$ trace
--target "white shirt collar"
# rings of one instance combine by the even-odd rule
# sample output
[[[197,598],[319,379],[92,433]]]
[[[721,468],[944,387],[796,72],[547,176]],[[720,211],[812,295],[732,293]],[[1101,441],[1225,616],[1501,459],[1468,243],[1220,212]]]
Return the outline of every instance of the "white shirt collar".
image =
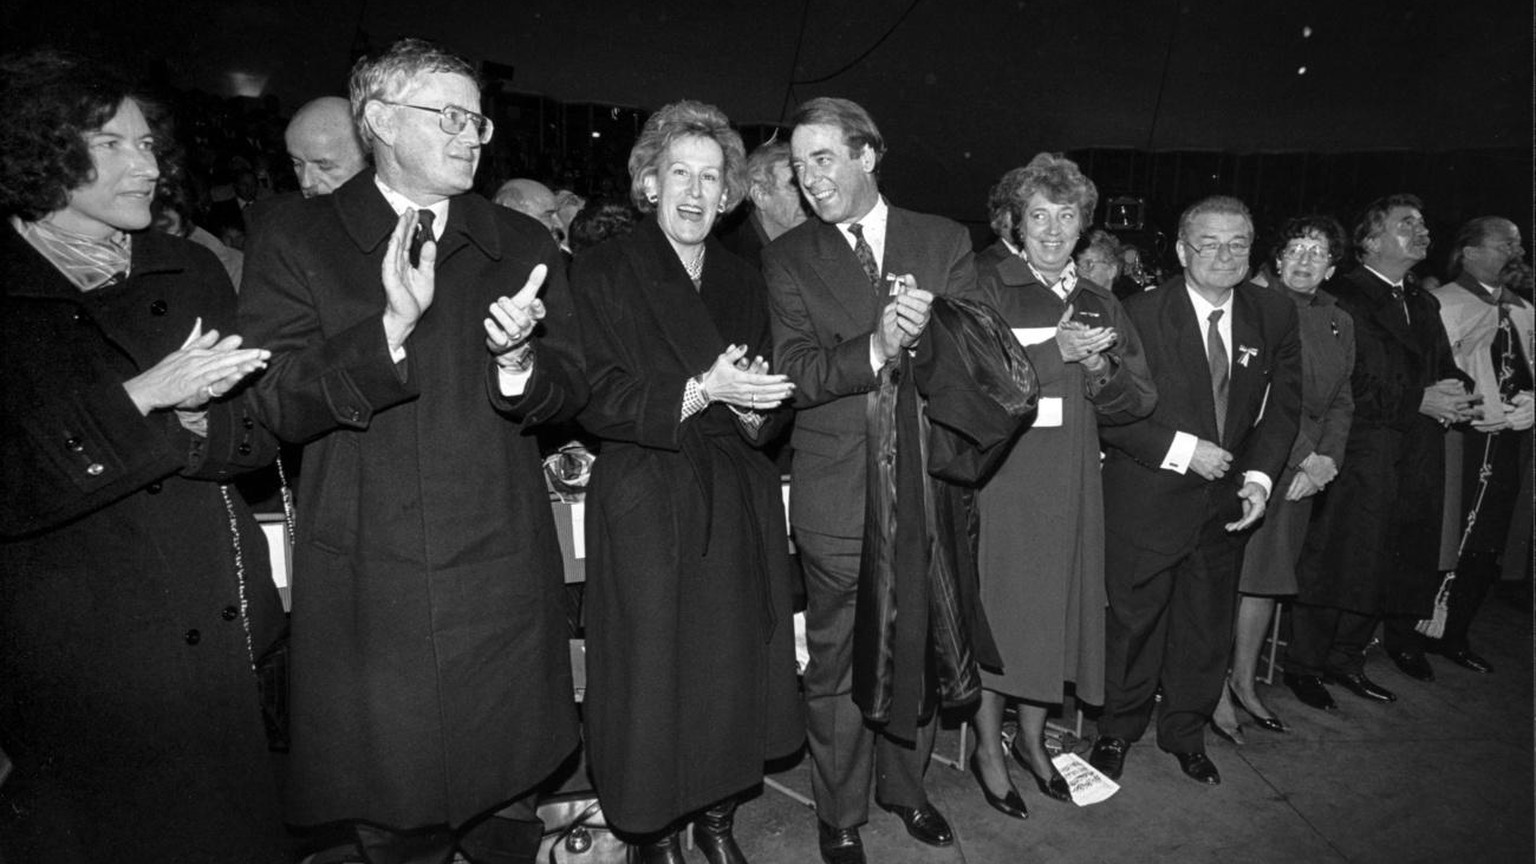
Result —
[[[408,209],[428,209],[435,215],[432,227],[435,242],[441,239],[447,221],[450,199],[446,198],[434,204],[424,208],[417,205],[402,194],[388,186],[376,173],[374,179],[377,187],[397,216],[402,214]]]
[[[856,244],[856,240],[848,229],[851,224],[856,223],[860,225],[864,238],[874,255],[877,266],[884,272],[884,249],[889,217],[889,208],[882,195],[873,208],[862,217],[843,223],[838,223],[837,227],[852,249]]]

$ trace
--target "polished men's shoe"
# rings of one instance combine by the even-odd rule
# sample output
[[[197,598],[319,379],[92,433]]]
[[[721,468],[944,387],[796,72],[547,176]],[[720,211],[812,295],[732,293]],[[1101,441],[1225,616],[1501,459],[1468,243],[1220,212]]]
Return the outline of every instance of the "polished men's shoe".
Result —
[[[1467,648],[1449,650],[1442,649],[1435,652],[1439,655],[1462,667],[1478,673],[1489,674],[1494,670],[1491,664],[1484,658]]]
[[[824,864],[866,864],[866,858],[857,827],[838,829],[818,819],[818,843],[821,856]]]
[[[1434,673],[1423,652],[1414,651],[1387,650],[1389,657],[1403,674],[1420,681],[1431,682],[1435,679]]]
[[[1327,672],[1323,680],[1327,683],[1341,686],[1358,696],[1368,700],[1385,703],[1395,702],[1397,698],[1393,692],[1373,682],[1361,672],[1345,673]]]
[[[1185,753],[1181,752],[1173,752],[1184,774],[1194,780],[1210,785],[1217,785],[1221,783],[1221,778],[1217,768],[1204,752]]]
[[[1321,710],[1337,710],[1337,704],[1318,676],[1313,675],[1295,674],[1287,672],[1283,676],[1283,682],[1303,704]]]
[[[734,813],[736,809],[736,800],[731,797],[701,812],[695,820],[694,841],[710,864],[748,864],[733,835]]]
[[[980,787],[985,801],[994,809],[1012,818],[1023,820],[1028,818],[1027,806],[1010,779],[1005,793],[1001,796],[995,794],[988,788],[980,767],[977,754],[974,750],[968,764]]]
[[[1112,780],[1118,780],[1123,771],[1125,757],[1130,745],[1129,741],[1111,736],[1100,735],[1095,742],[1088,761],[1091,766]]]
[[[937,811],[929,801],[918,807],[907,807],[899,805],[884,805],[887,810],[901,819],[910,835],[921,842],[931,846],[944,847],[952,845],[954,838],[951,828],[944,816]]]
[[[636,858],[640,864],[688,864],[683,853],[678,833],[674,831],[669,833],[658,839],[642,844],[638,847]]]

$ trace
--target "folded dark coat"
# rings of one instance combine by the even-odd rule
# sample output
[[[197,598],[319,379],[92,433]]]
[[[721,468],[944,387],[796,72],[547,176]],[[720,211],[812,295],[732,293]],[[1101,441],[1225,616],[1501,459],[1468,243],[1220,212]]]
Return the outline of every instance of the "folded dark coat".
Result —
[[[908,739],[937,706],[966,704],[979,696],[978,655],[995,662],[996,650],[977,600],[972,492],[939,474],[978,484],[1034,407],[1038,390],[1033,370],[1004,322],[984,304],[940,296],[917,355],[886,366],[869,403],[866,511],[854,645],[853,696],[866,717],[894,737]],[[920,411],[920,397],[927,397],[929,412]]]

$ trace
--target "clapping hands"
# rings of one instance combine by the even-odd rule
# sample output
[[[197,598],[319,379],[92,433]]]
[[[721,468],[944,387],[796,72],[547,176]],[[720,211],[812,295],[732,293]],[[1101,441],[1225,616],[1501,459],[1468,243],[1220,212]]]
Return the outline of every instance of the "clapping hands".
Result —
[[[217,330],[203,331],[200,317],[181,348],[169,354],[148,370],[124,382],[123,387],[142,415],[147,415],[154,410],[174,407],[183,410],[199,410],[211,399],[221,397],[250,374],[266,366],[272,352],[262,349],[240,349],[242,338],[236,334],[221,338]]]
[[[787,375],[770,373],[767,361],[760,354],[748,362],[746,345],[731,345],[720,355],[702,379],[703,390],[711,402],[724,402],[746,410],[764,411],[773,409],[792,396],[794,388]]]

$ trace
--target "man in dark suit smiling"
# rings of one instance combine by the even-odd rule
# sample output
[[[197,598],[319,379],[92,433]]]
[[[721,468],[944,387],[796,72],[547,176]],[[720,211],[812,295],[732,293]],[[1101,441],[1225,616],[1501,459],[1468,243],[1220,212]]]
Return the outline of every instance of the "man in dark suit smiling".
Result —
[[[879,194],[876,170],[884,151],[883,139],[870,116],[859,105],[843,99],[818,98],[803,105],[792,120],[791,162],[802,191],[817,217],[786,233],[763,251],[763,266],[773,314],[774,364],[797,385],[790,520],[805,572],[808,598],[807,639],[811,657],[805,676],[808,729],[822,858],[831,864],[865,861],[857,826],[867,821],[869,777],[877,773],[876,800],[900,817],[913,837],[933,846],[952,844],[951,827],[927,799],[922,779],[933,740],[933,716],[918,724],[912,742],[867,727],[852,697],[853,634],[865,508],[867,400],[882,372],[917,342],[927,324],[934,295],[960,293],[975,285],[975,269],[966,230],[949,220],[891,207]],[[901,287],[892,297],[884,274],[899,277]]]
[[[1205,754],[1203,730],[1225,680],[1245,530],[1260,518],[1298,430],[1301,370],[1297,316],[1292,302],[1244,282],[1255,229],[1246,207],[1234,197],[1212,197],[1194,204],[1182,215],[1177,253],[1185,272],[1157,289],[1130,297],[1124,306],[1141,337],[1159,396],[1155,411],[1142,421],[1099,430],[1108,451],[1104,471],[1107,589],[1106,702],[1090,763],[1111,777],[1119,777],[1127,750],[1149,725],[1159,683],[1164,694],[1156,737],[1160,748],[1175,755],[1186,776],[1209,784],[1220,783],[1220,774]]]

